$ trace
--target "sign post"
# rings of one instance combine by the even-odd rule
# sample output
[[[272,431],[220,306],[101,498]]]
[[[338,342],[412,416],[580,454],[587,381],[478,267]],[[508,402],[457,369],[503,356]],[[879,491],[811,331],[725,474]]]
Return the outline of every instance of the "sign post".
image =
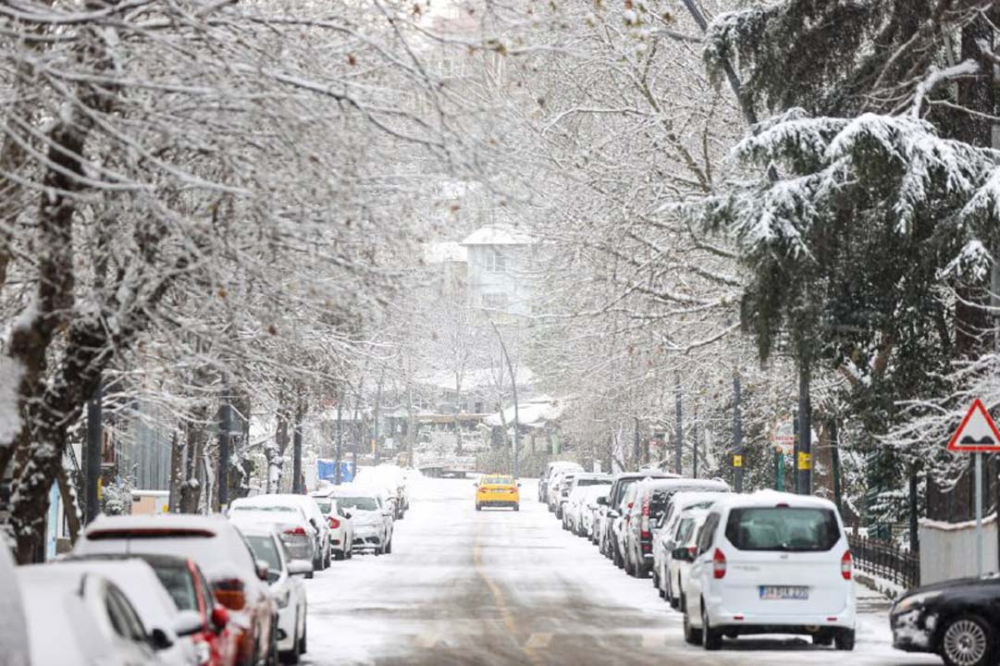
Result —
[[[975,485],[976,549],[977,576],[983,576],[983,540],[982,517],[983,492],[982,483],[982,453],[987,452],[1000,452],[1000,432],[980,399],[976,399],[948,445],[948,451],[975,453]]]

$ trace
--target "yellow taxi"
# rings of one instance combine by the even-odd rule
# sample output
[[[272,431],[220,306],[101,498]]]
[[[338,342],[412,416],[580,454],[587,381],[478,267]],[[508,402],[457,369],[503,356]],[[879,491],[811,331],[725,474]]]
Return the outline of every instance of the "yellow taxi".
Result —
[[[476,482],[477,489],[476,496],[476,510],[480,511],[484,507],[511,507],[515,511],[519,510],[519,484],[511,475],[485,475]]]

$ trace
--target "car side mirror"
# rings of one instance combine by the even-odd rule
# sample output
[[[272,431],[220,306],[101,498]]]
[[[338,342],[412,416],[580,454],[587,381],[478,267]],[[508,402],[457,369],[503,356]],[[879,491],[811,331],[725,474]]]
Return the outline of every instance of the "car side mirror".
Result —
[[[314,568],[312,562],[307,560],[292,560],[287,564],[289,576],[305,576],[314,572]]]
[[[150,634],[148,641],[150,646],[156,651],[161,651],[169,649],[173,646],[173,642],[164,630],[155,627]]]
[[[520,481],[518,481],[517,484],[516,484],[519,489],[521,486],[522,485]]]
[[[173,630],[176,635],[181,638],[193,635],[203,630],[204,626],[201,616],[197,611],[188,610],[178,613],[173,622]]]
[[[620,516],[619,512],[614,510],[610,510],[607,515],[612,519],[616,519]]]
[[[352,518],[352,513],[350,512],[345,511],[343,514],[343,517],[349,520]]]
[[[607,506],[608,504],[608,500],[606,496],[599,496],[596,501],[598,505],[603,506]]]
[[[693,562],[694,558],[692,554],[688,548],[680,547],[673,549],[672,554],[672,558],[679,561],[689,562]]]
[[[256,574],[259,580],[266,582],[268,581],[270,570],[269,564],[262,560],[255,560],[255,568]]]
[[[474,481],[473,484],[474,487],[479,487],[479,481]]]
[[[217,634],[224,631],[229,622],[230,618],[228,608],[218,605],[213,608],[211,615],[211,624]]]

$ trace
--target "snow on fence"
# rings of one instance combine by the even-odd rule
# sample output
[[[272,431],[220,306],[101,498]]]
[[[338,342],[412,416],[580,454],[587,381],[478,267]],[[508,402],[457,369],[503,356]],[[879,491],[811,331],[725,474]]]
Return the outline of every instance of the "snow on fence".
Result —
[[[920,520],[919,535],[921,547],[921,579],[926,584],[976,575],[976,534],[974,521],[953,524],[928,520]],[[983,520],[984,542],[984,573],[998,571],[998,538],[996,514]]]
[[[902,550],[895,543],[859,536],[849,535],[848,539],[855,568],[876,578],[887,581],[904,589],[908,589],[919,586],[921,582],[920,554]]]

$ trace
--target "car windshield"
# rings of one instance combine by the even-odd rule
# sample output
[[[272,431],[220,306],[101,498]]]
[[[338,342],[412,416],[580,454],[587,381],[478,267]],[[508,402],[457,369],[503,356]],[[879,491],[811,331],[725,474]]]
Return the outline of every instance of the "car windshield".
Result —
[[[841,537],[836,516],[832,510],[816,508],[767,507],[732,508],[726,527],[726,537],[738,550],[755,551],[792,551],[801,552],[830,550]]]
[[[485,477],[482,482],[482,485],[512,485],[514,480],[510,477],[498,476],[492,476],[490,477]]]
[[[694,518],[682,518],[679,523],[674,541],[680,545],[686,544],[692,536],[694,530],[695,522]]]
[[[149,562],[157,576],[160,582],[170,595],[179,610],[198,610],[198,606],[195,589],[191,575],[186,566],[179,563],[173,564],[154,562]]]
[[[580,487],[598,485],[606,484],[608,482],[604,479],[596,478],[582,478],[577,480],[577,486]]]
[[[272,573],[280,572],[282,568],[279,554],[273,538],[269,536],[253,535],[248,535],[246,539],[255,558],[263,561],[267,563]]]
[[[378,504],[376,499],[371,497],[338,497],[336,501],[344,508],[351,508],[363,511],[378,511]]]

